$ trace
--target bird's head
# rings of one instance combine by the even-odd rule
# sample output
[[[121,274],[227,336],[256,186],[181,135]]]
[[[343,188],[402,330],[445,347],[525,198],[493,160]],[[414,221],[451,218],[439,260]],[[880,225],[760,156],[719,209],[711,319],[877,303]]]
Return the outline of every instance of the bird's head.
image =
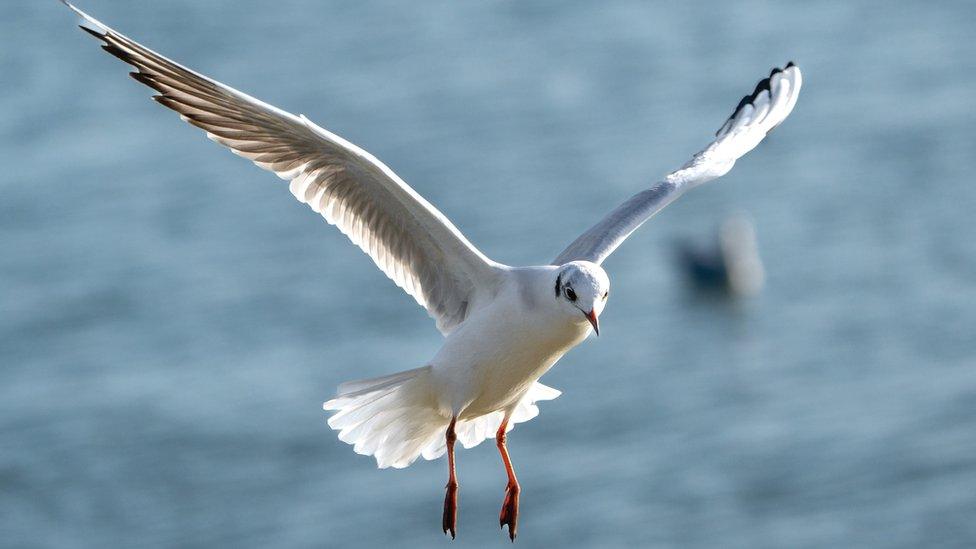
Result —
[[[586,261],[575,261],[563,265],[556,273],[554,294],[560,308],[567,313],[574,322],[589,322],[599,336],[599,327],[598,318],[607,302],[610,283],[607,274],[599,265]]]

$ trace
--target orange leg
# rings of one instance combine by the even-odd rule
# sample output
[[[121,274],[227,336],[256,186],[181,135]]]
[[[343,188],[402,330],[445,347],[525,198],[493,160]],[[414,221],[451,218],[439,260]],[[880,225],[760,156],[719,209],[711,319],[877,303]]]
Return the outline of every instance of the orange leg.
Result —
[[[451,421],[446,432],[446,441],[449,470],[449,480],[446,487],[442,525],[445,534],[450,533],[453,540],[456,535],[457,514],[458,500],[458,490],[459,486],[456,476],[454,448],[456,438],[455,427],[457,418],[454,416]]]
[[[500,526],[503,527],[507,524],[509,528],[509,537],[513,543],[517,534],[517,528],[520,487],[516,477],[515,472],[508,453],[506,443],[506,431],[508,423],[507,416],[503,421],[496,434],[496,442],[507,472],[508,478],[508,483],[506,487],[506,492],[500,515]]]

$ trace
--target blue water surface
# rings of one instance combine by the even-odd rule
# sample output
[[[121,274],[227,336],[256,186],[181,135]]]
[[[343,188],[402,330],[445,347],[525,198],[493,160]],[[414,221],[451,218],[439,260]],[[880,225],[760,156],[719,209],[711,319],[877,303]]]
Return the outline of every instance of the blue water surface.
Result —
[[[605,263],[614,285],[601,333],[569,354],[543,380],[565,392],[509,438],[524,490],[518,547],[971,547],[976,545],[976,142],[976,4],[969,2],[518,2],[78,1],[95,16],[168,56],[284,109],[303,114],[376,154],[448,216],[488,255],[508,264],[544,263],[605,212],[680,164],[703,145],[736,103],[771,68],[793,58],[804,70],[805,86],[794,115],[725,178],[689,194],[646,225]],[[459,453],[461,504],[459,537],[452,545],[439,531],[446,464],[421,461],[405,471],[382,470],[334,437],[320,408],[339,382],[422,366],[442,341],[427,315],[336,230],[292,198],[283,182],[223,150],[155,104],[115,58],[105,55],[58,2],[5,2],[0,9],[0,520],[0,547],[483,547],[509,544],[496,525],[505,477],[492,443]],[[768,277],[760,297],[733,303],[691,292],[671,263],[674,238],[707,235],[728,212],[745,211],[754,219]]]

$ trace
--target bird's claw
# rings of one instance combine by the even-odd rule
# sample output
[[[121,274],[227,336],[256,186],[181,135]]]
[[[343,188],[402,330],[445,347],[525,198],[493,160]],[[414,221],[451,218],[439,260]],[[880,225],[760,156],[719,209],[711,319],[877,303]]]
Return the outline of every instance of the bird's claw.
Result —
[[[517,529],[520,487],[516,484],[509,484],[506,488],[506,492],[499,519],[500,528],[504,528],[506,524],[509,528],[509,537],[513,543],[517,534]]]
[[[444,508],[442,522],[443,532],[446,534],[450,533],[451,538],[455,539],[456,535],[458,488],[458,483],[449,483],[446,488],[446,492],[444,504]]]

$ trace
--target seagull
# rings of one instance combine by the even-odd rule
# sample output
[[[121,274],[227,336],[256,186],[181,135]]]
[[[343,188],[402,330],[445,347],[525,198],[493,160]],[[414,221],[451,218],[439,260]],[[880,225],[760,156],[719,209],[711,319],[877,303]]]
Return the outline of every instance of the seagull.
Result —
[[[105,25],[63,0],[81,19],[81,28],[102,42],[104,50],[137,69],[129,75],[159,93],[152,98],[204,132],[212,140],[289,182],[290,192],[358,245],[390,279],[425,308],[444,337],[442,346],[425,365],[386,376],[342,383],[334,398],[324,403],[329,426],[358,453],[375,457],[378,467],[405,468],[421,456],[430,461],[447,454],[448,476],[442,518],[443,533],[456,536],[459,487],[455,464],[455,442],[468,449],[494,436],[508,478],[499,523],[514,543],[517,531],[520,488],[505,440],[514,425],[538,415],[537,402],[555,399],[561,392],[538,381],[563,355],[599,329],[599,318],[609,298],[610,281],[601,264],[637,227],[687,191],[729,172],[736,160],[752,149],[793,110],[801,84],[801,72],[792,62],[771,71],[736,107],[707,146],[680,168],[621,204],[580,236],[547,265],[516,267],[495,262],[480,251],[438,210],[371,154],[300,115],[293,115],[174,62]]]

